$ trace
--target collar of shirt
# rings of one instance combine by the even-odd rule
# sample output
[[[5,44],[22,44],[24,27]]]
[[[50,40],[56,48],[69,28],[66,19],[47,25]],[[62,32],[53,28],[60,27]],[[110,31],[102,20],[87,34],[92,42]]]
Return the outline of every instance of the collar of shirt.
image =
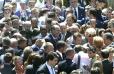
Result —
[[[56,52],[59,54],[60,54],[60,55],[63,59],[62,53],[61,52],[57,50]]]
[[[55,38],[55,40],[59,37],[55,37],[51,34],[54,40]]]
[[[54,72],[54,68],[52,67],[46,62],[46,65],[50,73],[51,74],[56,74],[52,72]]]

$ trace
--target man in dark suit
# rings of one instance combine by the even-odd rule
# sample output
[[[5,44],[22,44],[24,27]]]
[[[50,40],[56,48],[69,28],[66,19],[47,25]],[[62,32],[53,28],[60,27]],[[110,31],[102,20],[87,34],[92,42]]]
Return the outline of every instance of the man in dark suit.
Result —
[[[102,61],[103,69],[103,73],[106,74],[112,74],[113,72],[113,63],[112,62],[108,60],[109,55],[109,51],[106,49],[102,50],[101,51],[101,55],[103,59]]]
[[[4,56],[3,60],[1,61],[4,61],[3,64],[4,62],[3,66],[1,66],[0,70],[1,74],[12,74],[12,70],[14,66],[13,65],[11,61],[12,61],[12,54],[10,53],[6,53]]]
[[[81,25],[83,25],[85,22],[85,11],[84,7],[82,7],[78,4],[78,0],[70,0],[70,7],[72,8],[73,12],[73,13],[76,17],[77,18],[77,22]]]
[[[58,41],[56,45],[57,47],[56,51],[58,59],[59,59],[59,62],[64,60],[66,55],[65,54],[66,49],[67,45],[66,42],[62,41]]]
[[[86,1],[84,0],[78,0],[78,4],[79,2],[80,6],[85,7],[86,5]]]
[[[45,63],[40,67],[39,68],[36,73],[37,74],[56,74],[55,71],[55,69],[54,68],[58,61],[58,59],[56,53],[52,52],[49,52],[47,56],[46,63]]]
[[[58,74],[61,72],[67,72],[65,73],[70,74],[71,71],[72,73],[72,71],[77,69],[77,66],[74,62],[73,64],[72,59],[73,59],[75,52],[76,51],[71,48],[67,48],[66,51],[66,59],[58,64]]]
[[[45,37],[45,41],[47,42],[51,42],[54,46],[54,49],[56,49],[56,45],[57,41],[61,40],[61,36],[60,27],[57,25],[53,25],[51,28],[51,33]]]

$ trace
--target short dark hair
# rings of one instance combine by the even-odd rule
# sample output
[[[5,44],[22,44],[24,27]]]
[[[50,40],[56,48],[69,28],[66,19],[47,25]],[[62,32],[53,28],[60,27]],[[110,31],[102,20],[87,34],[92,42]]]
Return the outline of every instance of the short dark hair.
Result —
[[[3,46],[10,46],[11,42],[9,37],[4,37],[3,36],[2,41]]]
[[[105,33],[104,35],[106,38],[107,39],[111,41],[113,41],[113,35],[110,33]]]
[[[55,58],[58,58],[56,53],[51,51],[52,52],[49,52],[46,59],[47,61],[52,60]]]
[[[102,58],[108,58],[109,56],[109,51],[107,49],[103,49],[102,51],[101,49],[101,54]]]
[[[66,46],[66,42],[64,41],[58,41],[56,45],[57,49],[59,50],[61,48]]]
[[[93,46],[89,45],[86,45],[89,47],[88,51],[92,51],[94,54],[96,51],[96,50]]]
[[[12,57],[13,58],[11,53],[6,53],[4,56],[4,62],[6,63],[10,63],[12,61]]]
[[[97,16],[97,12],[95,8],[91,8],[89,13],[95,17]]]
[[[67,56],[71,55],[69,54],[76,51],[72,48],[67,48],[65,53],[66,53]]]

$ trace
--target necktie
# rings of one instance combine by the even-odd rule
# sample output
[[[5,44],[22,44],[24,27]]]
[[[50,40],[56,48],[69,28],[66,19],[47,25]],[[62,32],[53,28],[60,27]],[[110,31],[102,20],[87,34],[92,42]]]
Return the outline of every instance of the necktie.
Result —
[[[76,17],[77,19],[78,17],[77,16],[77,12],[75,7],[74,9],[74,13]]]
[[[52,74],[55,74],[54,68],[52,67],[51,66],[52,72]]]

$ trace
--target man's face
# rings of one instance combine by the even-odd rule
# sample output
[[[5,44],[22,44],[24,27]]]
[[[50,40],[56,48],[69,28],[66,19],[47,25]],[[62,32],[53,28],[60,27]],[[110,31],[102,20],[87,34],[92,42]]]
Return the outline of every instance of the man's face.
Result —
[[[61,28],[61,32],[64,33],[66,33],[67,29],[67,26],[66,25],[64,26],[59,27]]]
[[[52,66],[55,67],[58,62],[58,58],[54,58],[53,60],[50,60]]]
[[[56,27],[55,30],[54,28],[52,32],[55,37],[58,37],[59,36],[61,32],[60,27]]]
[[[76,6],[78,2],[78,0],[70,0],[70,4],[72,7],[76,7]]]
[[[34,7],[35,3],[35,1],[31,1],[30,3],[29,1],[29,7],[32,8]]]
[[[51,45],[50,44],[45,52],[48,53],[51,51],[54,51],[54,47]]]
[[[88,51],[88,54],[89,58],[93,58],[95,55],[96,54],[91,51]]]
[[[77,44],[81,44],[82,42],[82,37],[78,37],[75,39],[76,43]]]

